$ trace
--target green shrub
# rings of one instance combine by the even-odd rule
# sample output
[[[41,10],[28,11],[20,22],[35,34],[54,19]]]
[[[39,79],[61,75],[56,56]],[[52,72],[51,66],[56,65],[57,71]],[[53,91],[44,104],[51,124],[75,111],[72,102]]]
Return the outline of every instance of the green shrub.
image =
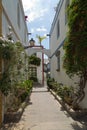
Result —
[[[21,102],[24,102],[27,96],[28,96],[28,92],[26,91],[20,96]]]
[[[73,87],[69,86],[59,86],[58,90],[57,88],[57,93],[62,99],[62,101],[63,99],[66,103],[71,104],[73,100],[73,95],[74,91]]]
[[[38,82],[38,80],[36,76],[31,76],[29,79],[35,82]]]
[[[48,88],[53,90],[53,91],[57,92],[58,87],[59,89],[60,84],[55,81],[54,78],[48,78],[47,81]]]
[[[69,104],[71,104],[73,100],[73,98],[74,90],[72,86],[65,86],[61,83],[57,83],[54,79],[50,78],[48,78],[47,81],[48,88],[53,90],[53,91],[57,93],[57,95],[59,95],[62,99],[64,101],[68,103]]]
[[[52,82],[53,84],[55,80],[52,78],[48,78],[47,80],[47,84],[50,89],[52,89]]]
[[[33,85],[33,81],[29,80],[25,80],[25,81],[18,84],[18,88],[16,90],[16,98],[17,96],[20,100],[21,98],[22,103],[31,92]]]
[[[26,80],[25,82],[24,80],[24,85],[26,88],[28,92],[32,89],[33,83],[33,81],[31,80]]]

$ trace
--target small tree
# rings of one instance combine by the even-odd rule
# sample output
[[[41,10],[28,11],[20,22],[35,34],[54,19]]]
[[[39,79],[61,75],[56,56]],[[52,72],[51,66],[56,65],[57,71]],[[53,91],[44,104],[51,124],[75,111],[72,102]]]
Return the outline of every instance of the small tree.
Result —
[[[71,77],[75,75],[75,74],[79,76],[80,79],[79,84],[79,90],[78,94],[79,93],[74,103],[76,104],[77,102],[77,104],[81,102],[85,96],[84,88],[85,88],[87,80],[87,0],[72,0],[72,2],[68,9],[69,19],[68,17],[68,22],[69,30],[65,41],[64,48],[65,52],[64,61],[63,65],[66,70],[66,73]]]
[[[37,35],[35,36],[39,39],[38,40],[41,47],[41,43],[45,38],[46,40],[46,36],[42,36],[42,37],[39,35]]]

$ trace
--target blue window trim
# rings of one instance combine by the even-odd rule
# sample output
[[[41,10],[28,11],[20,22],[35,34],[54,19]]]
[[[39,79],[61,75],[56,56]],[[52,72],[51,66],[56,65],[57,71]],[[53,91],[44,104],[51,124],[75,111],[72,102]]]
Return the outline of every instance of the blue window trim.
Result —
[[[52,58],[58,51],[64,44],[65,38],[60,44],[55,51],[51,56],[50,58]]]

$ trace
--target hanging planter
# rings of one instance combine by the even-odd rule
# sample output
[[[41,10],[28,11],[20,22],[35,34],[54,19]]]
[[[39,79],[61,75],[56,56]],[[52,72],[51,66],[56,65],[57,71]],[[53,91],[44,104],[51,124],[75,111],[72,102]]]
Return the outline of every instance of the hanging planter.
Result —
[[[29,64],[36,65],[36,66],[40,66],[41,60],[40,58],[34,55],[31,55],[29,58]]]

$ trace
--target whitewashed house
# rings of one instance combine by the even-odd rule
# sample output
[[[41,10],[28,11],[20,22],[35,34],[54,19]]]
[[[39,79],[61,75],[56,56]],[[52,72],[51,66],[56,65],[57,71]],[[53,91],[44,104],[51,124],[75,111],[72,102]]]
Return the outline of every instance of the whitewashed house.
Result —
[[[20,0],[0,0],[0,36],[2,36],[7,37],[7,36],[10,32],[11,30],[12,34],[12,38],[15,42],[19,40],[24,46],[27,45],[28,41],[28,32],[26,23],[25,18],[23,7],[22,5],[22,1]],[[0,94],[0,124],[3,120],[4,114],[4,99],[2,94]],[[3,62],[1,58],[0,61],[0,75],[1,75],[3,70],[1,69],[5,68],[3,66]]]
[[[39,83],[43,85],[44,83],[44,71],[43,73],[44,69],[44,53],[42,52],[43,48],[43,46],[35,45],[35,43],[32,47],[30,44],[29,49],[29,56],[33,55],[34,53],[39,59],[40,57],[41,63],[40,61],[40,66],[30,65],[29,64],[30,76],[31,78],[31,74],[35,74],[33,75],[32,76],[37,78],[38,82]],[[32,69],[32,73],[31,71]],[[30,41],[31,41],[31,40],[30,39]]]
[[[69,78],[65,72],[64,68],[63,67],[63,60],[64,52],[63,47],[64,41],[66,37],[66,34],[68,29],[67,24],[67,19],[68,21],[66,10],[71,1],[72,0],[60,0],[56,8],[56,11],[54,19],[51,27],[50,34],[50,42],[51,58],[51,62],[50,60],[51,66],[50,64],[51,70],[50,69],[51,73],[51,77],[55,79],[58,83],[63,83],[65,85],[71,86],[75,86],[75,82],[79,81],[78,80],[78,79],[79,78],[75,77],[72,79]],[[87,102],[86,104],[87,97],[87,93],[84,99],[81,103],[82,104],[80,104],[82,108],[87,108]],[[85,89],[85,92],[87,92],[87,89]]]
[[[12,28],[13,38],[14,41],[17,41],[18,40],[25,44],[29,43],[27,42],[28,40],[27,38],[28,32],[25,20],[25,17],[23,9],[22,2],[21,0],[15,0],[17,1],[11,0],[2,0],[2,35],[7,36],[7,35],[9,32],[9,26]]]

